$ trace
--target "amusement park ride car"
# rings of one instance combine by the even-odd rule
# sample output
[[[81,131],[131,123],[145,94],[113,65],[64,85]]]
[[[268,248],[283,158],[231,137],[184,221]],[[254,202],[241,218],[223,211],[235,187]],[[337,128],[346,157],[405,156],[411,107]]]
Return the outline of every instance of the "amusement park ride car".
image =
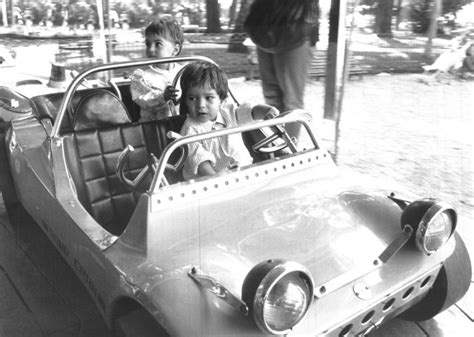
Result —
[[[138,123],[138,111],[130,96],[129,83],[110,81],[101,87],[78,90],[80,83],[91,75],[166,62],[214,61],[202,57],[143,60],[101,65],[84,71],[75,78],[65,91],[27,97],[14,92],[14,88],[1,88],[0,116],[5,116],[1,140],[1,188],[8,213],[28,211],[87,288],[109,327],[119,336],[263,336],[276,335],[299,336],[338,336],[363,335],[396,316],[411,320],[424,320],[432,317],[458,301],[467,291],[471,278],[471,264],[464,242],[456,232],[457,212],[441,201],[432,198],[406,199],[396,192],[377,185],[361,184],[341,173],[308,122],[298,114],[290,112],[273,119],[186,137],[177,136],[186,116],[176,115],[160,120]],[[223,174],[187,181],[182,180],[180,171],[188,143],[241,133],[254,157],[253,165],[231,169]],[[310,146],[302,148],[285,132],[285,125],[299,123],[307,134]],[[252,135],[262,129],[267,130],[266,137],[252,144]]]

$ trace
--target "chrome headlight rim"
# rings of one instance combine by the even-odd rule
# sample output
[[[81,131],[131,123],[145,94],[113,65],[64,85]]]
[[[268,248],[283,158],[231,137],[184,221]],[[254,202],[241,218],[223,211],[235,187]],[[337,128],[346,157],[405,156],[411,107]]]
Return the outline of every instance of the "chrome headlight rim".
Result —
[[[314,282],[312,276],[306,268],[297,262],[282,260],[267,260],[255,266],[249,273],[244,283],[242,292],[244,301],[249,306],[256,324],[260,329],[266,332],[277,335],[287,334],[297,324],[305,317],[312,303],[314,296]],[[299,277],[303,278],[307,286],[307,299],[306,306],[295,321],[285,329],[279,330],[272,328],[266,320],[264,312],[267,299],[276,285],[286,277],[296,273]],[[254,294],[250,289],[250,296],[247,288],[254,289]],[[255,282],[259,285],[253,284],[246,284]],[[249,278],[254,280],[248,281]]]
[[[426,198],[413,201],[404,209],[401,218],[401,224],[403,229],[408,224],[413,230],[413,240],[417,249],[427,255],[434,253],[446,244],[455,232],[457,221],[457,213],[451,206],[446,203],[436,199],[430,198]],[[437,220],[438,222],[445,213],[449,219],[450,231],[442,240],[441,244],[433,248],[428,247],[430,228]]]
[[[446,203],[438,201],[435,201],[433,205],[429,208],[420,221],[417,229],[415,235],[415,241],[416,245],[420,250],[429,255],[435,252],[445,244],[451,237],[455,231],[457,220],[457,215],[455,210],[451,206]],[[443,213],[447,213],[450,219],[452,224],[450,233],[442,245],[437,249],[432,250],[427,247],[426,242],[426,236],[428,229],[432,223]]]

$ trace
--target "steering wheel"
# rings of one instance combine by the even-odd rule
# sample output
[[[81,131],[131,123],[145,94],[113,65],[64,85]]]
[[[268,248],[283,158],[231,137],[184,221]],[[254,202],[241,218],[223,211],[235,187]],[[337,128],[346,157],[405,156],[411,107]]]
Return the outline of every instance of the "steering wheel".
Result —
[[[158,160],[155,155],[151,153],[148,156],[147,165],[143,167],[134,179],[127,178],[124,170],[129,157],[134,150],[134,146],[128,145],[120,154],[117,161],[116,172],[119,179],[125,186],[131,190],[135,191],[139,190],[139,186],[150,173],[155,174],[158,166]],[[181,169],[187,156],[187,146],[180,147],[180,153],[175,163],[166,163],[165,169],[174,173],[178,173]],[[166,136],[171,139],[176,139],[182,136],[174,132],[169,131]],[[167,186],[170,184],[164,175],[159,186]]]
[[[141,169],[137,176],[132,180],[126,177],[124,170],[127,160],[131,154],[134,150],[134,147],[130,145],[126,145],[128,146],[123,150],[119,156],[117,161],[116,172],[118,176],[120,181],[127,187],[132,190],[138,190],[138,187],[147,176],[151,172],[156,172],[156,166],[158,161],[153,154],[149,154],[149,158],[145,167]]]
[[[112,79],[112,78],[108,80],[108,83],[117,97],[122,101],[122,96],[119,88],[116,82]]]
[[[278,125],[270,127],[271,134],[267,136],[252,146],[253,151],[265,154],[274,153],[283,149],[289,147],[292,152],[296,154],[297,150],[294,140],[289,136],[286,130],[282,125]],[[283,141],[278,144],[273,143],[279,139]],[[262,131],[264,134],[266,133]]]

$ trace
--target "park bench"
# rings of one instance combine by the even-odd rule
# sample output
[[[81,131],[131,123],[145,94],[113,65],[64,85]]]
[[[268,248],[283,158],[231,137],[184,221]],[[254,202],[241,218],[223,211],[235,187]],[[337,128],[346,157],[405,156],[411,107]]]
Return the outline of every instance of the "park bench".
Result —
[[[319,50],[314,52],[313,59],[310,65],[309,74],[310,78],[314,78],[317,80],[322,77],[325,77],[326,75],[327,52],[324,50]],[[349,78],[353,76],[358,76],[359,79],[362,79],[364,75],[368,72],[366,68],[360,64],[358,62],[353,56],[354,55],[350,54],[349,59],[349,65],[348,74]]]

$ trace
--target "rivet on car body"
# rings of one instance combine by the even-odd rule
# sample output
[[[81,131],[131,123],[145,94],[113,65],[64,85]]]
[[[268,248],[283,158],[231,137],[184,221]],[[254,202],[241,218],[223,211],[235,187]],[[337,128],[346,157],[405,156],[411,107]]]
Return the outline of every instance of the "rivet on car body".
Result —
[[[353,286],[353,290],[355,294],[355,295],[361,299],[366,300],[372,297],[372,293],[370,289],[366,284],[362,283],[357,283]]]

